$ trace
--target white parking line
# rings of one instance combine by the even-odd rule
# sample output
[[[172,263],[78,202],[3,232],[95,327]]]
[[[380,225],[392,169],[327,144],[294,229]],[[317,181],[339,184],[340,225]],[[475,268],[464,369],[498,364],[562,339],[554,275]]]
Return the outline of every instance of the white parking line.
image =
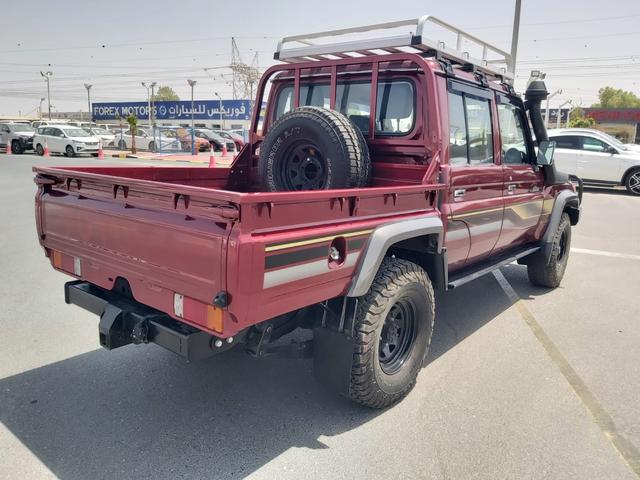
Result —
[[[586,254],[601,256],[613,257],[627,259],[636,260],[640,260],[640,255],[629,254],[606,251],[587,249],[571,247],[571,252]]]
[[[638,478],[640,478],[640,451],[622,434],[618,430],[612,418],[588,387],[544,330],[500,270],[495,270],[493,274],[500,286],[540,344],[592,416],[595,423],[628,465]]]

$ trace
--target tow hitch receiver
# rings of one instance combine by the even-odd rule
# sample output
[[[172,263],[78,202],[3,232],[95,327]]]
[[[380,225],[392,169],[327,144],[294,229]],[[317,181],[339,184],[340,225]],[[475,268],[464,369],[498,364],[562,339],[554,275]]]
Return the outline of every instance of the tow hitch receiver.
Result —
[[[101,346],[110,350],[130,344],[155,343],[183,357],[188,361],[196,361],[209,357],[220,350],[211,348],[217,337],[176,321],[164,313],[141,304],[130,298],[83,281],[73,281],[65,284],[65,301],[69,304],[74,304],[100,316],[99,329],[99,339]]]

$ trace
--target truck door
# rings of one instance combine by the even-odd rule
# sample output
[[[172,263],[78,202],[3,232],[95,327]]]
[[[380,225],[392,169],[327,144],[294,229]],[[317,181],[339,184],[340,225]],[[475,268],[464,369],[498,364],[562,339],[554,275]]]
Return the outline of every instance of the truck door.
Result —
[[[543,172],[535,163],[535,153],[528,128],[523,103],[518,98],[497,94],[496,98],[500,135],[500,153],[504,179],[504,197],[505,207],[503,225],[498,245],[496,250],[506,249],[516,245],[529,242],[534,240],[533,236],[542,214],[544,195],[544,183]]]
[[[449,149],[450,181],[448,196],[450,211],[450,228],[454,227],[453,232],[448,233],[447,242],[451,241],[450,235],[462,234],[468,231],[470,243],[465,260],[461,258],[462,251],[450,252],[450,265],[451,269],[480,260],[490,255],[499,238],[503,216],[503,174],[495,153],[492,113],[493,95],[491,91],[450,80],[449,85],[450,144]]]

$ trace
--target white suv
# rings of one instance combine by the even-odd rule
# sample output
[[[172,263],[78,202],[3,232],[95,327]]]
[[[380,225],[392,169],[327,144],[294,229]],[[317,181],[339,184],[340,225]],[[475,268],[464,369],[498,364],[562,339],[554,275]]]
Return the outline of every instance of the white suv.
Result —
[[[630,149],[613,137],[601,131],[589,129],[566,128],[548,130],[549,139],[556,142],[554,160],[559,170],[567,173],[576,175],[588,184],[603,186],[625,186],[628,192],[634,195],[640,195],[640,152]]]
[[[50,126],[39,127],[34,137],[33,143],[35,150],[38,155],[44,155],[46,145],[51,153],[60,153],[70,157],[85,153],[97,155],[99,139],[82,128],[64,125]]]

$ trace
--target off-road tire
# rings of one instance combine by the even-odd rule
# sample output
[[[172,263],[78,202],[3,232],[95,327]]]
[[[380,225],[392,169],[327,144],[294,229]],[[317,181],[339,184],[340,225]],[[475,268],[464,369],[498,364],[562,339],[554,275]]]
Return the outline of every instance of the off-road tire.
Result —
[[[65,155],[69,158],[75,157],[76,153],[71,145],[67,145],[65,148]]]
[[[543,254],[539,253],[534,255],[527,264],[527,271],[530,282],[535,285],[550,288],[557,288],[560,284],[565,272],[568,261],[571,241],[571,225],[568,213],[563,213],[560,221],[552,240],[552,252],[548,262]]]
[[[368,185],[370,173],[370,159],[366,143],[356,127],[342,113],[333,110],[305,105],[282,116],[273,123],[261,147],[259,169],[263,189],[267,191],[283,191],[348,188]]]
[[[44,149],[41,144],[38,143],[36,146],[35,151],[36,149],[36,154],[40,156],[44,156]]]
[[[640,169],[634,169],[626,175],[625,182],[624,180],[624,185],[628,193],[632,195],[639,196],[640,194],[640,184],[636,183],[640,180]]]
[[[396,402],[408,394],[415,384],[417,376],[427,354],[432,336],[435,314],[435,304],[433,287],[427,274],[420,266],[403,259],[387,257],[383,261],[367,294],[360,298],[354,322],[354,349],[348,398],[370,408],[384,408]],[[397,370],[391,373],[384,371],[381,359],[381,338],[385,324],[393,308],[408,303],[413,307],[415,332],[412,336],[411,344]]]
[[[23,149],[21,144],[20,141],[16,140],[12,140],[11,145],[11,149],[13,154],[22,154],[24,150]]]

